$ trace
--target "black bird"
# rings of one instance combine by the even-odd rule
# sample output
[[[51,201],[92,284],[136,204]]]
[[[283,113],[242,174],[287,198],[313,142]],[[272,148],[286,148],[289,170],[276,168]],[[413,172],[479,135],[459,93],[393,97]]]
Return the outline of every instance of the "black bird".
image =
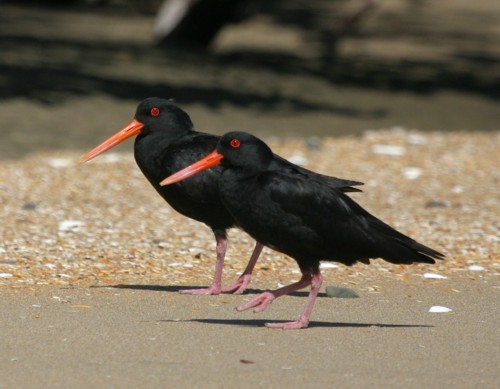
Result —
[[[223,169],[219,184],[221,200],[241,228],[264,245],[288,255],[296,260],[302,273],[301,279],[296,283],[271,291],[267,291],[237,309],[241,311],[254,307],[256,312],[262,311],[276,298],[310,285],[311,289],[306,306],[298,321],[283,323],[267,323],[266,326],[276,328],[303,328],[308,326],[309,320],[322,280],[319,265],[321,260],[334,261],[350,266],[358,261],[369,264],[369,258],[382,258],[394,264],[435,263],[435,259],[443,259],[444,255],[409,238],[370,214],[343,192],[329,183],[327,177],[297,169],[294,165],[284,166],[278,163],[270,148],[261,140],[249,134],[240,132],[231,132],[222,136],[215,151],[196,163],[162,181],[161,186],[175,183],[212,166],[222,165]]]
[[[161,196],[178,212],[188,217],[206,224],[211,228],[215,236],[217,260],[214,279],[210,287],[205,289],[182,290],[183,293],[200,294],[217,294],[221,292],[243,293],[250,281],[253,269],[263,247],[258,241],[249,262],[244,272],[233,284],[226,286],[221,285],[222,274],[225,254],[227,246],[227,229],[236,226],[235,220],[227,211],[219,199],[217,182],[221,172],[220,168],[212,169],[188,181],[167,187],[161,187],[158,182],[165,177],[196,161],[214,149],[220,137],[195,131],[190,117],[172,101],[158,98],[147,98],[139,104],[134,119],[120,131],[80,158],[80,162],[85,162],[103,153],[128,138],[137,135],[134,146],[134,155],[138,166],[149,181]],[[332,178],[329,182],[343,191],[360,191],[351,187],[362,183]],[[276,157],[280,164],[289,165],[284,159]]]

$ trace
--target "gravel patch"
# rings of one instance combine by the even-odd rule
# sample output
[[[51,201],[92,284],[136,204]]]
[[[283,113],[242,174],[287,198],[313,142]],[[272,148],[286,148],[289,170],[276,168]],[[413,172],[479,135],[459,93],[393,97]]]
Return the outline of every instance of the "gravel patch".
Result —
[[[24,159],[0,162],[1,233],[0,252],[0,286],[18,288],[45,285],[87,286],[129,284],[186,285],[207,285],[212,278],[215,260],[213,235],[206,226],[177,214],[156,193],[139,171],[131,153],[109,153],[84,166],[77,163],[80,152],[35,153]],[[382,276],[405,281],[418,278],[423,282],[440,282],[440,278],[423,276],[428,272],[449,278],[460,277],[491,279],[500,276],[500,156],[500,132],[478,133],[428,133],[395,128],[382,131],[367,131],[360,137],[300,139],[266,139],[275,152],[318,172],[365,182],[362,193],[351,194],[353,198],[368,210],[404,233],[445,254],[447,259],[435,265],[396,266],[374,259],[371,265],[327,266],[322,270],[328,283],[349,286],[356,285],[359,279],[375,281]],[[271,288],[299,279],[298,268],[293,260],[266,248],[256,267],[254,281]],[[253,240],[239,230],[231,231],[224,276],[226,282],[235,278],[244,268],[253,248]],[[368,288],[376,292],[376,284]]]

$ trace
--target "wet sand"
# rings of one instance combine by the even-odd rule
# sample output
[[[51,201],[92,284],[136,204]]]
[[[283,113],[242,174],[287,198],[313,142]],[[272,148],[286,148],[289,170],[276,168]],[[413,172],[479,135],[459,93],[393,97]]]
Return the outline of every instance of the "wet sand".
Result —
[[[242,300],[254,296],[185,296],[171,289],[158,287],[80,288],[40,287],[29,291],[0,288],[2,386],[30,388],[42,387],[182,387],[235,387],[250,388],[315,387],[366,388],[371,387],[404,388],[438,388],[450,385],[457,388],[498,388],[498,277],[490,279],[477,275],[469,275],[463,278],[427,282],[417,278],[405,282],[389,281],[382,276],[377,281],[378,290],[369,292],[363,286],[373,285],[360,280],[361,299],[318,298],[310,328],[296,331],[269,330],[263,327],[263,322],[294,319],[304,303],[305,297],[286,297],[278,301],[258,316],[250,312],[238,313],[234,309]],[[430,306],[441,304],[452,308],[453,312],[445,314],[428,313]]]

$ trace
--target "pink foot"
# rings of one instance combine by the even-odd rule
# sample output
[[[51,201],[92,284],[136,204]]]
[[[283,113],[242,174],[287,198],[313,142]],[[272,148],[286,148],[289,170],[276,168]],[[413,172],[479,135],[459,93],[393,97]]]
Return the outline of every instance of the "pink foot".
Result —
[[[298,320],[293,322],[277,323],[265,323],[265,326],[269,328],[288,329],[296,329],[307,328],[310,321],[306,320],[300,319]]]
[[[225,286],[222,287],[221,291],[224,292],[231,292],[234,294],[242,294],[246,289],[251,280],[251,275],[249,274],[244,274],[246,275],[241,275],[233,284]]]
[[[264,311],[272,302],[276,298],[274,294],[268,291],[258,296],[247,303],[242,305],[237,308],[238,311],[243,311],[251,308],[255,308],[254,311],[256,313]]]
[[[196,289],[190,289],[180,290],[179,292],[182,294],[203,295],[216,295],[221,293],[221,288],[222,287],[213,285],[208,288]]]

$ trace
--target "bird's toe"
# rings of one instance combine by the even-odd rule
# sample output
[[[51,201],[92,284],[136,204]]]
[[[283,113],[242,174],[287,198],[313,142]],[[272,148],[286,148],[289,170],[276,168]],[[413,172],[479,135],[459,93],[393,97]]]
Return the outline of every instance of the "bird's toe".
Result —
[[[222,287],[222,292],[229,293],[238,294],[242,294],[246,289],[251,280],[251,276],[249,275],[243,275],[239,277],[237,281],[236,281],[232,284]]]
[[[243,311],[248,309],[253,308],[256,313],[264,311],[272,302],[275,298],[274,294],[268,291],[258,296],[247,303],[242,305],[237,308],[238,311]]]

